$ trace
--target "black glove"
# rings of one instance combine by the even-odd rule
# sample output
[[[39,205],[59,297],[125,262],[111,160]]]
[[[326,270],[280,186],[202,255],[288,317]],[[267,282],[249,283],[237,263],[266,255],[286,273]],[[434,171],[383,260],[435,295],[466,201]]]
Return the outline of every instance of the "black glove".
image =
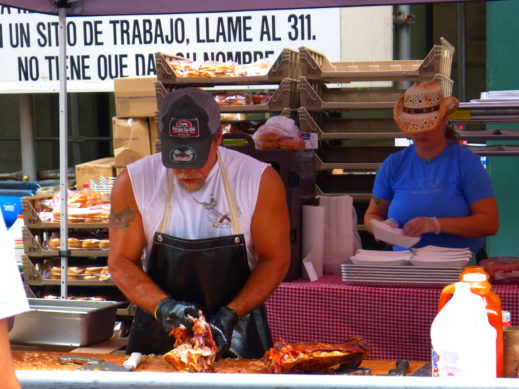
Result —
[[[219,348],[217,355],[217,357],[221,357],[224,353],[230,349],[233,330],[239,319],[238,314],[232,309],[226,306],[222,306],[219,310],[212,318],[209,322],[209,324],[213,338]]]
[[[189,329],[193,327],[193,322],[190,317],[196,318],[199,316],[198,309],[195,305],[187,302],[177,301],[171,298],[164,298],[158,305],[155,313],[155,317],[161,324],[164,330],[169,334],[172,329],[179,327],[182,325]]]

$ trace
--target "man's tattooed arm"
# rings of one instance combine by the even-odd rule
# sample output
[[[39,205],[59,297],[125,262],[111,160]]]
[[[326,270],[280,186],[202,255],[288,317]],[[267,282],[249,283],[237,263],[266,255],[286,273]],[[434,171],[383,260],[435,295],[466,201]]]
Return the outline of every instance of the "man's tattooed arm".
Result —
[[[128,207],[117,213],[111,208],[109,222],[111,228],[118,229],[123,229],[128,228],[130,222],[135,219],[135,212]]]

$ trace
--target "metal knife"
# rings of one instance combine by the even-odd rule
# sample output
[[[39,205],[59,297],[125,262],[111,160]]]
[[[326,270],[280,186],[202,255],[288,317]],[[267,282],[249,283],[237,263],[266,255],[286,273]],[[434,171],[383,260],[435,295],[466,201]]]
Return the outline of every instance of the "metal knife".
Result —
[[[58,362],[62,364],[71,363],[77,364],[83,366],[78,370],[85,370],[108,371],[123,371],[127,372],[128,370],[121,366],[110,362],[108,362],[103,359],[91,357],[79,356],[63,355],[58,357]]]
[[[406,374],[409,367],[409,362],[406,360],[397,360],[395,366],[396,367],[390,370],[389,370],[387,374],[378,374],[381,376],[403,376]]]

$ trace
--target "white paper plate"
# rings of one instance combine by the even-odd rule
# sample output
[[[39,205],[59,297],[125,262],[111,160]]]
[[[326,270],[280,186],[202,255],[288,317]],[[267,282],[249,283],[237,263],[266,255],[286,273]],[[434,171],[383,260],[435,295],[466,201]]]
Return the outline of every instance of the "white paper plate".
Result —
[[[403,266],[409,264],[410,259],[409,257],[401,258],[395,257],[397,258],[386,258],[366,257],[352,256],[350,259],[354,264],[359,265],[382,266]]]
[[[419,252],[421,253],[416,253],[412,256],[413,258],[424,259],[430,259],[432,258],[440,260],[459,259],[467,258],[471,258],[472,256],[471,252],[467,253],[450,253],[430,252]]]
[[[376,255],[368,255],[360,253],[356,254],[352,256],[358,259],[365,259],[366,261],[373,260],[388,261],[401,259],[405,259],[409,260],[410,259],[412,255],[410,254],[388,255],[382,255],[384,254]]]
[[[365,256],[374,256],[378,257],[382,256],[387,257],[394,257],[409,256],[413,253],[409,250],[394,251],[380,250],[374,250],[358,249],[355,254],[356,256],[360,254],[360,255]]]
[[[467,248],[450,248],[431,245],[430,245],[419,248],[412,249],[413,251],[418,252],[466,252],[470,252],[471,251]]]
[[[402,229],[398,228],[394,228],[387,224],[383,222],[373,219],[371,219],[371,226],[374,236],[378,240],[383,241],[390,244],[407,248],[411,247],[419,241],[421,237],[410,237],[403,234]]]
[[[410,261],[413,265],[418,266],[444,267],[452,267],[465,266],[469,262],[470,258],[467,257],[458,259],[441,259],[432,257],[428,258],[422,258],[412,257]]]

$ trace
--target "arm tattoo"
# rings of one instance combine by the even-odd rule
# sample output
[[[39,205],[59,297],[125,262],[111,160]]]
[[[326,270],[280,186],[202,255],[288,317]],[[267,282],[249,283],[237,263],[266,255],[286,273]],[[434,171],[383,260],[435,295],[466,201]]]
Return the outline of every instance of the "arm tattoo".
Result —
[[[111,208],[109,222],[111,227],[115,229],[123,229],[128,227],[130,222],[135,219],[135,212],[128,207],[118,213],[117,213]]]
[[[373,201],[376,205],[379,205],[381,201],[381,199],[376,196],[373,195],[372,197]]]

